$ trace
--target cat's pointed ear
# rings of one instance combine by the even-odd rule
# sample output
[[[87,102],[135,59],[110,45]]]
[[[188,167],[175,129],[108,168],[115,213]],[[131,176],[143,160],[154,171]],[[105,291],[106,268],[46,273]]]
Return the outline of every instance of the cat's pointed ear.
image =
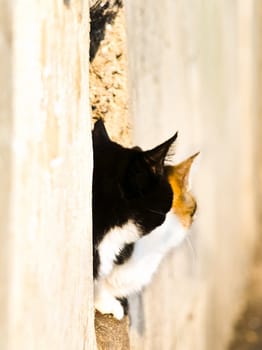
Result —
[[[154,169],[158,169],[159,170],[163,169],[165,159],[167,156],[175,141],[177,137],[178,133],[176,131],[175,135],[163,143],[152,149],[144,152],[144,158],[149,165]]]
[[[189,185],[189,178],[190,170],[194,160],[199,154],[201,152],[198,152],[196,153],[190,157],[178,164],[173,167],[173,170],[176,174],[179,180],[183,186],[188,187]]]
[[[110,140],[110,139],[106,130],[103,120],[101,118],[97,120],[94,126],[93,133],[92,131],[93,137],[93,141],[97,143],[104,142],[109,142]]]

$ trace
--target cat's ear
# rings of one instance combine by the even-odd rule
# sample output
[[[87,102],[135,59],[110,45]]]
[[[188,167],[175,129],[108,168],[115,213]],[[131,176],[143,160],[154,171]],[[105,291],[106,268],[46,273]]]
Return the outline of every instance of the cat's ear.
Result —
[[[106,130],[103,120],[101,118],[97,120],[94,126],[94,128],[92,132],[93,136],[93,141],[96,143],[106,142],[110,142],[110,139]]]
[[[178,133],[176,131],[175,135],[163,143],[152,149],[144,152],[144,158],[149,165],[156,171],[158,171],[162,172],[164,166],[164,162],[174,143],[177,137]]]
[[[173,172],[175,172],[177,177],[181,183],[181,185],[187,188],[188,186],[189,188],[189,178],[190,170],[194,160],[199,154],[201,152],[198,152],[193,155],[180,163],[172,167],[173,168]]]

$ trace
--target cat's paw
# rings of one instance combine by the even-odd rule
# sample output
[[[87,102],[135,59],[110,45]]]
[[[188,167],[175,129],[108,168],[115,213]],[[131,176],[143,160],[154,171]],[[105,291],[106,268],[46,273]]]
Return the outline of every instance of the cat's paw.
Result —
[[[121,304],[118,300],[113,297],[111,298],[106,298],[100,299],[95,301],[95,307],[100,313],[105,314],[112,314],[117,320],[121,320],[124,316],[124,310]]]

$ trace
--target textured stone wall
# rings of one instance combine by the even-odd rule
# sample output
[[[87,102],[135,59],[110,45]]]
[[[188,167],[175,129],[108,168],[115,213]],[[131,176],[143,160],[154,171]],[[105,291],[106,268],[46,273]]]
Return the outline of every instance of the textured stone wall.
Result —
[[[195,253],[186,242],[167,257],[151,284],[141,296],[135,297],[132,304],[131,339],[133,349],[198,350],[224,350],[231,335],[233,323],[240,308],[239,301],[245,287],[247,274],[257,237],[256,206],[255,202],[256,192],[255,140],[254,135],[257,114],[255,89],[254,10],[252,0],[232,2],[228,1],[180,1],[166,0],[159,2],[132,0],[126,0],[126,9],[128,28],[128,43],[130,63],[130,87],[132,94],[135,143],[148,148],[179,131],[179,138],[176,154],[177,162],[199,150],[201,154],[192,179],[193,190],[198,200],[198,217],[189,236]]]
[[[1,189],[0,193],[1,219],[0,235],[1,239],[0,270],[1,285],[0,300],[0,346],[1,350],[94,349],[91,229],[91,196],[92,164],[91,127],[89,109],[89,83],[88,79],[89,57],[88,51],[89,31],[89,1],[20,1],[12,2],[1,0],[0,23],[0,51],[1,55],[0,76],[0,107]]]

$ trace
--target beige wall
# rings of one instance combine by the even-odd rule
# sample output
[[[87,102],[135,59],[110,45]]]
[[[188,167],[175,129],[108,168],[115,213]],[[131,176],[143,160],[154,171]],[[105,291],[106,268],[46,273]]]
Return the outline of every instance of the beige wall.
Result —
[[[0,71],[0,129],[0,170],[1,174],[0,189],[0,238],[1,242],[0,247],[0,323],[0,349],[7,349],[7,339],[6,335],[8,330],[7,319],[8,315],[7,306],[9,290],[8,288],[10,263],[9,256],[10,247],[9,242],[9,221],[8,219],[10,203],[11,173],[11,156],[10,143],[12,120],[11,121],[12,105],[11,93],[12,81],[11,77],[12,69],[12,55],[10,47],[11,37],[10,19],[8,2],[1,0],[0,5],[1,9],[0,14],[0,54],[1,58]]]
[[[126,0],[131,87],[133,107],[133,118],[135,143],[149,148],[179,130],[179,139],[176,154],[177,162],[200,149],[201,155],[193,176],[193,189],[199,204],[198,217],[190,235],[196,258],[186,242],[172,253],[162,265],[153,282],[143,295],[133,299],[131,332],[133,349],[198,350],[224,350],[231,333],[232,323],[239,309],[239,297],[243,292],[247,271],[257,237],[254,176],[254,159],[255,153],[254,130],[256,114],[254,87],[255,74],[253,39],[254,31],[253,0],[234,1],[182,1],[164,0],[159,2],[132,0]]]
[[[0,346],[1,350],[93,349],[92,270],[91,229],[91,192],[92,158],[88,94],[88,46],[89,34],[88,1],[67,2],[67,6],[61,1],[20,1],[12,2],[1,0],[0,23],[0,51],[1,55],[0,78],[0,117],[1,127],[0,140],[1,156],[0,160],[1,172],[1,222],[0,233],[1,241]]]

